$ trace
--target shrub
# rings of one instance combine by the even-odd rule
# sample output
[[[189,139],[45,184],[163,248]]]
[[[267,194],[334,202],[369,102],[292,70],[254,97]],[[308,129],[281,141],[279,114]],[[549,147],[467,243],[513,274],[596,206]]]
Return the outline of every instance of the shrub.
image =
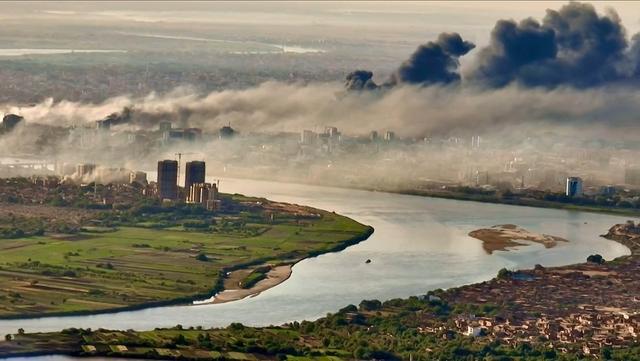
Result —
[[[363,311],[374,311],[379,309],[382,307],[382,303],[378,300],[373,299],[375,300],[363,300],[359,305],[359,309]]]
[[[228,329],[236,331],[239,331],[244,330],[245,326],[241,323],[233,322],[235,323],[231,323],[228,327]]]
[[[587,262],[591,263],[600,264],[604,264],[605,262],[604,258],[600,255],[599,254],[595,254],[587,257]]]
[[[195,258],[196,260],[204,262],[208,262],[209,260],[209,259],[206,254],[202,253],[199,253]]]
[[[68,277],[76,277],[77,275],[75,271],[71,270],[67,270],[63,272],[63,276]]]
[[[497,278],[500,279],[507,279],[513,276],[513,272],[505,268],[501,268],[503,269],[500,269],[497,275]]]
[[[340,313],[350,313],[357,312],[358,310],[356,306],[351,304],[339,310]]]

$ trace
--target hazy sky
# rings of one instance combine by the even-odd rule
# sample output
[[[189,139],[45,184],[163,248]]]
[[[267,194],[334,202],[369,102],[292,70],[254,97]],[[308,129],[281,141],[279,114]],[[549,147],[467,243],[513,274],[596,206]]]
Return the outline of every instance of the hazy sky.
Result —
[[[485,43],[496,20],[505,18],[522,19],[530,16],[539,19],[544,16],[545,8],[557,9],[568,2],[556,1],[481,2],[475,1],[461,2],[363,2],[239,2],[146,2],[86,2],[56,3],[50,2],[2,3],[4,18],[10,18],[19,15],[34,17],[67,17],[71,19],[85,16],[94,18],[113,19],[150,23],[157,22],[170,22],[242,23],[260,25],[334,26],[395,27],[422,33],[427,32],[456,31],[479,44]],[[640,31],[640,2],[591,1],[600,12],[612,7],[616,10],[631,34]]]
[[[352,133],[363,134],[371,130],[393,130],[405,138],[447,134],[514,134],[518,137],[534,132],[562,132],[588,139],[603,137],[619,140],[624,137],[637,138],[637,116],[640,112],[640,94],[634,90],[640,82],[640,60],[631,76],[619,77],[633,84],[634,88],[610,86],[620,79],[604,77],[600,87],[584,89],[567,85],[579,83],[563,77],[549,88],[517,87],[519,68],[514,66],[513,77],[501,88],[447,87],[441,82],[425,88],[420,82],[409,82],[383,93],[368,93],[343,96],[340,73],[362,68],[378,71],[374,80],[381,84],[420,45],[436,39],[441,32],[457,32],[477,45],[476,49],[460,59],[463,67],[474,62],[499,19],[544,18],[546,9],[561,9],[567,2],[422,2],[199,2],[189,3],[153,2],[61,2],[2,3],[0,34],[18,47],[38,47],[40,38],[64,38],[64,46],[103,46],[102,42],[118,47],[152,41],[162,50],[170,49],[160,41],[195,38],[227,39],[268,43],[301,41],[301,45],[326,46],[327,52],[317,56],[287,55],[286,60],[295,59],[313,71],[309,83],[269,82],[256,86],[224,89],[202,94],[190,88],[179,88],[174,92],[130,95],[122,91],[118,97],[100,102],[45,100],[34,105],[6,104],[7,111],[24,115],[30,122],[59,125],[90,123],[126,106],[133,106],[136,111],[131,127],[156,128],[157,119],[169,119],[213,132],[223,125],[231,123],[243,132],[260,131],[297,131],[333,125]],[[614,8],[627,30],[627,38],[640,31],[640,2],[592,2],[601,15]],[[563,69],[552,74],[571,74],[580,80],[584,75],[597,74],[592,67],[607,63],[599,60],[590,63],[587,71],[562,57]],[[270,59],[280,62],[281,57],[256,57],[261,60],[250,64],[248,72],[268,72]],[[4,149],[17,149],[24,137],[14,137],[6,141]],[[312,77],[331,68],[336,78],[320,81]],[[225,53],[221,52],[205,59],[211,61],[223,58]],[[129,55],[117,55],[125,59],[137,59],[135,50]],[[128,36],[127,32],[137,32],[146,36]],[[501,65],[496,73],[509,73]],[[195,49],[205,46],[198,42]],[[547,65],[554,62],[538,61]]]

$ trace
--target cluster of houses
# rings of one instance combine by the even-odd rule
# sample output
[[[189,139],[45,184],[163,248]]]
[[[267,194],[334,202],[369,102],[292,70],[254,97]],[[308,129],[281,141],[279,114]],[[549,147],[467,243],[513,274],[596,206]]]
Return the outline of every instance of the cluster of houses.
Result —
[[[457,316],[451,323],[443,323],[436,320],[429,320],[416,329],[421,334],[440,334],[443,338],[452,339],[456,334],[470,337],[484,338],[490,342],[496,341],[515,347],[521,344],[543,344],[560,352],[565,352],[569,350],[581,352],[585,355],[598,355],[603,348],[621,348],[637,341],[640,330],[640,313],[631,314],[617,310],[602,311],[592,312],[587,308],[585,313],[572,313],[565,317],[549,318],[543,316],[522,321],[515,321],[498,317],[481,317],[470,314]]]
[[[455,331],[466,336],[477,337],[487,337],[490,341],[497,340],[503,343],[515,346],[522,343],[534,343],[545,342],[559,350],[570,348],[580,347],[585,354],[596,354],[604,347],[622,347],[636,341],[640,330],[640,313],[631,314],[618,310],[611,310],[604,312],[600,310],[591,310],[587,308],[584,313],[571,313],[565,317],[547,318],[543,316],[522,321],[514,321],[497,317],[477,317],[473,315],[460,316],[454,320]],[[435,328],[430,329],[435,332],[439,330]],[[428,330],[422,328],[423,333]]]
[[[106,205],[119,204],[129,204],[143,196],[140,191],[139,187],[143,187],[143,193],[152,187],[148,185],[138,186],[131,184],[110,183],[101,187],[99,192],[96,188],[86,189],[82,189],[71,183],[62,181],[59,177],[53,176],[32,176],[28,178],[10,178],[0,179],[0,201],[12,203],[31,204],[48,204],[58,198],[68,204],[73,204],[82,200],[87,200],[93,203]]]

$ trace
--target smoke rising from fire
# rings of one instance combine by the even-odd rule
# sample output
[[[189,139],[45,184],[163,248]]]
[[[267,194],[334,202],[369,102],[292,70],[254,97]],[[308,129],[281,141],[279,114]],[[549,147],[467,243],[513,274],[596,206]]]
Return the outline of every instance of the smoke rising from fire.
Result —
[[[418,138],[429,136],[461,134],[492,134],[509,131],[522,135],[524,131],[564,131],[574,137],[599,137],[613,139],[631,137],[634,133],[626,130],[637,125],[636,114],[640,114],[640,95],[634,88],[635,80],[640,73],[638,35],[627,41],[624,28],[614,11],[601,16],[589,4],[571,3],[558,10],[550,10],[541,22],[530,18],[522,21],[502,20],[495,25],[489,45],[477,51],[477,61],[468,74],[460,75],[458,58],[472,51],[474,45],[455,33],[443,33],[435,40],[422,45],[380,86],[375,84],[371,71],[359,70],[348,75],[344,86],[337,83],[290,83],[268,82],[245,90],[227,90],[201,94],[185,86],[166,94],[152,93],[144,97],[119,96],[98,104],[48,100],[38,104],[25,106],[5,105],[0,107],[6,113],[15,113],[24,116],[28,124],[41,124],[42,128],[26,130],[16,129],[13,136],[0,136],[0,152],[21,151],[55,153],[56,145],[46,141],[51,127],[94,126],[94,122],[113,114],[110,123],[115,131],[156,130],[160,121],[169,120],[177,127],[198,127],[211,134],[227,123],[242,132],[298,132],[304,129],[321,129],[327,126],[337,126],[346,133],[365,134],[371,130],[392,130],[400,136]],[[95,149],[109,148],[120,140],[107,138],[96,141]],[[381,90],[377,91],[344,91],[345,85],[348,90]]]
[[[423,85],[446,84],[463,80],[466,84],[481,87],[496,88],[515,84],[525,87],[567,87],[584,88],[623,83],[637,84],[640,79],[640,35],[636,34],[628,40],[625,28],[616,12],[611,9],[604,14],[598,14],[593,6],[585,3],[571,2],[557,10],[549,9],[541,22],[531,17],[520,21],[510,20],[499,20],[492,30],[489,44],[477,51],[471,68],[462,78],[458,70],[459,64],[458,59],[475,49],[475,44],[464,40],[458,33],[442,33],[436,41],[430,41],[419,47],[382,86],[391,87],[401,84]],[[369,90],[376,87],[371,72],[360,70],[347,75],[347,90]]]
[[[337,83],[288,84],[275,82],[267,82],[257,87],[244,90],[229,90],[200,95],[182,88],[166,95],[154,94],[140,98],[117,97],[98,104],[48,101],[28,107],[7,107],[7,112],[16,112],[24,116],[27,122],[62,127],[81,125],[93,127],[96,120],[105,118],[104,114],[121,113],[123,109],[130,109],[130,114],[111,127],[115,130],[156,130],[160,120],[170,120],[177,126],[198,127],[210,132],[230,123],[235,128],[245,132],[262,131],[266,132],[297,131],[334,125],[350,133],[365,134],[370,130],[391,129],[403,137],[417,137],[461,131],[474,133],[492,131],[494,127],[526,125],[543,127],[555,125],[588,126],[600,123],[612,128],[637,125],[636,114],[640,113],[640,94],[627,86],[586,89],[582,90],[566,87],[550,90],[538,88],[527,89],[515,86],[489,90],[467,87],[434,86],[430,87],[400,86],[389,90],[382,96],[376,93],[338,95],[342,86]]]
[[[626,81],[636,82],[638,78],[638,60],[632,50],[637,48],[637,38],[632,39],[633,45],[629,47],[625,29],[615,11],[611,10],[606,15],[598,15],[593,5],[573,2],[564,6],[559,10],[549,10],[541,23],[531,18],[518,22],[511,20],[500,20],[493,29],[490,44],[481,50],[478,56],[477,66],[469,75],[472,80],[494,88],[514,83],[526,86],[570,86],[581,88]]]

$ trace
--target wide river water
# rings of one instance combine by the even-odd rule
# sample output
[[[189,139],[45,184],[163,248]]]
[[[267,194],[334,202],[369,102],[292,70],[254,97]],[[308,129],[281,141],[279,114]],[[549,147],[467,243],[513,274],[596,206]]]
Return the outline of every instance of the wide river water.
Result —
[[[583,262],[588,255],[598,253],[609,259],[630,253],[626,247],[601,237],[613,224],[623,222],[628,218],[583,212],[469,202],[376,192],[248,180],[223,179],[220,186],[223,192],[262,196],[274,200],[302,204],[337,212],[374,227],[376,232],[367,240],[343,251],[304,260],[295,265],[290,279],[258,296],[230,303],[193,306],[174,306],[91,316],[51,317],[21,320],[0,320],[0,335],[15,333],[18,328],[24,328],[27,332],[60,330],[69,327],[125,329],[142,330],[179,325],[186,326],[225,326],[232,322],[240,322],[249,325],[262,326],[303,319],[312,320],[350,304],[357,304],[364,299],[388,299],[423,294],[432,289],[453,287],[490,279],[502,268],[530,268],[537,264],[552,266]],[[489,256],[482,250],[481,242],[466,235],[472,230],[510,222],[532,231],[559,236],[571,241],[550,249],[534,244],[506,252],[499,251]]]

